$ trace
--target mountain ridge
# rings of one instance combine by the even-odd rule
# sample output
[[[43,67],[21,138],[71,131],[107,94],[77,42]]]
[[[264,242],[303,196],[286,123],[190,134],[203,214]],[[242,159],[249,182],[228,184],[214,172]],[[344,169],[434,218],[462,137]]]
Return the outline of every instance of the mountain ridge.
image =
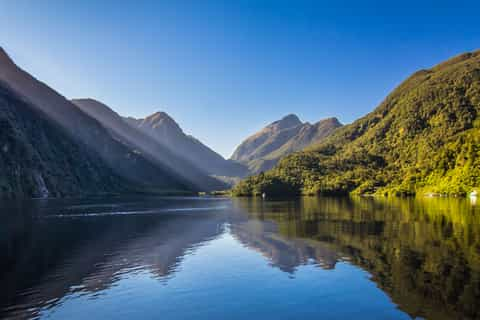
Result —
[[[98,155],[69,136],[62,127],[52,121],[23,97],[18,95],[4,82],[0,80],[0,170],[2,174],[0,181],[0,198],[16,198],[35,197],[39,198],[73,196],[77,197],[94,194],[106,194],[130,192],[135,192],[134,188],[126,187],[127,181],[118,176],[99,159]]]
[[[219,154],[194,137],[185,133],[175,120],[165,112],[158,111],[142,119],[138,119],[131,117],[125,117],[124,120],[132,126],[138,129],[165,146],[178,155],[190,161],[194,162],[201,168],[210,174],[217,176],[234,177],[245,177],[248,173],[247,167],[235,161],[225,159]]]
[[[343,125],[334,117],[323,119],[313,124],[308,122],[302,123],[298,117],[292,113],[280,119],[271,123],[256,133],[248,137],[236,148],[231,157],[232,160],[238,161],[247,165],[253,174],[270,169],[283,157],[291,153],[302,149],[314,142],[321,140],[330,134],[337,128]]]
[[[428,69],[415,72],[390,93],[376,109],[352,123],[337,130],[323,141],[285,158],[272,170],[262,175],[250,178],[241,183],[233,192],[238,195],[251,195],[265,192],[273,194],[322,194],[327,193],[342,194],[346,193],[408,195],[428,193],[440,193],[463,195],[480,186],[480,50],[454,57]]]
[[[17,95],[30,104],[34,109],[39,111],[51,120],[61,126],[64,130],[63,132],[79,144],[83,145],[88,149],[98,154],[100,159],[104,162],[119,176],[125,179],[137,189],[180,189],[190,191],[194,189],[185,181],[174,177],[170,171],[146,159],[115,139],[111,135],[99,122],[88,115],[75,106],[63,96],[19,67],[15,63],[2,48],[0,52],[0,79]]]
[[[128,124],[122,117],[111,108],[95,99],[88,98],[86,99],[72,99],[72,103],[84,112],[100,122],[106,128],[119,140],[123,143],[138,151],[145,157],[155,163],[159,163],[167,168],[177,176],[190,183],[200,190],[204,190],[208,191],[225,189],[227,187],[222,182],[211,177],[194,163],[180,157],[159,142]]]

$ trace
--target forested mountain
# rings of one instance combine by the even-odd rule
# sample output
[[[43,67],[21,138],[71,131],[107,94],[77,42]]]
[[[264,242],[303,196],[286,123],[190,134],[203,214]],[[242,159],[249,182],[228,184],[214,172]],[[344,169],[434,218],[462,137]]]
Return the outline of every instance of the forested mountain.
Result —
[[[250,195],[264,192],[272,194],[293,194],[344,193],[411,194],[432,192],[454,194],[464,194],[480,186],[480,51],[459,55],[430,69],[417,71],[393,91],[374,111],[351,124],[339,129],[326,139],[308,150],[290,155],[284,159],[271,171],[245,180],[233,192],[238,195]]]
[[[84,112],[101,123],[104,127],[108,129],[115,138],[144,156],[153,162],[165,167],[177,176],[187,181],[199,190],[221,190],[227,187],[224,183],[212,177],[198,165],[194,158],[190,160],[185,158],[172,151],[176,148],[169,148],[149,135],[125,122],[123,118],[106,105],[93,99],[75,99],[71,101]]]
[[[283,157],[293,152],[301,150],[313,143],[320,141],[329,135],[342,124],[335,118],[330,118],[324,119],[314,124],[307,123],[302,123],[296,115],[290,114],[281,119],[270,124],[260,131],[249,137],[237,147],[230,159],[247,164],[252,173],[257,173],[270,169]]]
[[[178,124],[166,112],[157,112],[143,119],[137,119],[130,117],[123,119],[133,127],[136,128],[157,141],[178,156],[188,160],[203,170],[212,175],[234,177],[243,177],[248,174],[248,169],[243,165],[235,161],[225,159],[220,155],[192,136],[185,134]]]
[[[57,140],[74,141],[90,153],[95,153],[98,162],[104,162],[104,164],[98,163],[99,168],[105,166],[116,175],[128,181],[130,188],[168,191],[181,190],[193,190],[197,188],[183,179],[175,175],[165,166],[153,162],[114,138],[108,130],[103,127],[100,123],[83,112],[64,97],[16,66],[4,51],[0,47],[0,81],[10,88],[14,96],[21,97],[21,101],[27,101],[31,109],[37,111],[52,122],[63,129],[63,135],[58,134]],[[25,171],[19,169],[16,174],[21,179],[28,179],[23,175],[29,175]],[[101,183],[92,178],[90,189],[94,190],[103,188],[92,184]],[[20,124],[14,124],[16,117],[11,117],[9,121],[12,127],[21,128]],[[76,190],[75,186],[67,187],[66,183],[62,185],[63,190],[71,195],[67,190]],[[35,152],[42,153],[41,146],[36,144],[31,144]],[[72,154],[61,154],[58,148],[58,159],[72,157]],[[21,192],[27,195],[34,192]],[[32,122],[36,119],[32,113]],[[23,133],[17,132],[13,135],[20,135]],[[7,188],[15,192],[16,188]],[[45,175],[42,180],[49,180]],[[26,132],[27,136],[34,133]],[[49,146],[53,150],[56,146]],[[14,104],[11,108],[17,108]],[[49,147],[46,143],[43,147]],[[66,177],[71,173],[65,173]],[[60,167],[57,172],[61,172]],[[10,160],[15,161],[14,157]]]
[[[39,197],[78,196],[90,194],[121,192],[128,191],[126,181],[114,174],[95,153],[85,146],[76,141],[61,127],[14,92],[4,83],[0,81],[0,197]]]

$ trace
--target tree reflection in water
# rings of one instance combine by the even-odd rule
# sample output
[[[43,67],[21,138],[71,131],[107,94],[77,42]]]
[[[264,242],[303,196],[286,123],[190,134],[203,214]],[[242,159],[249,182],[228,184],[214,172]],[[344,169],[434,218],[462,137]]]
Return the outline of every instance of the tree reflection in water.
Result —
[[[292,200],[267,201],[260,199],[168,199],[144,198],[138,199],[68,200],[40,202],[2,203],[0,207],[3,222],[0,226],[0,279],[2,283],[0,317],[5,315],[22,318],[36,317],[41,309],[56,307],[61,299],[72,294],[89,294],[107,291],[124,276],[146,271],[155,279],[167,283],[180,271],[184,259],[198,248],[228,233],[246,247],[262,254],[272,266],[294,276],[302,265],[313,264],[326,270],[335,270],[337,262],[346,262],[366,270],[380,289],[389,295],[398,308],[414,317],[433,319],[480,319],[480,308],[477,302],[480,297],[480,208],[468,199],[310,198]],[[59,213],[66,214],[62,219],[51,216]],[[79,213],[92,215],[82,219]]]
[[[232,219],[232,231],[240,241],[259,250],[271,259],[273,264],[286,271],[293,272],[298,265],[313,261],[323,267],[332,268],[338,260],[347,260],[371,273],[373,281],[388,294],[399,307],[413,317],[421,316],[430,319],[480,319],[480,307],[478,303],[480,296],[480,211],[466,199],[440,199],[436,198],[414,199],[384,198],[305,198],[295,201],[263,201],[254,198],[234,200],[234,206],[249,215],[247,220],[241,214]]]

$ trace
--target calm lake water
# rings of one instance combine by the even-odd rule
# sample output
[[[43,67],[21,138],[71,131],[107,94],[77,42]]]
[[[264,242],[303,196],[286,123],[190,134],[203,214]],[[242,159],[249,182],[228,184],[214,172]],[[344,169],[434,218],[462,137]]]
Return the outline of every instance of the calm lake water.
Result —
[[[280,201],[253,199],[195,198],[133,198],[34,201],[0,204],[0,318],[13,319],[274,319],[480,319],[480,208],[469,199],[400,199],[310,198]]]

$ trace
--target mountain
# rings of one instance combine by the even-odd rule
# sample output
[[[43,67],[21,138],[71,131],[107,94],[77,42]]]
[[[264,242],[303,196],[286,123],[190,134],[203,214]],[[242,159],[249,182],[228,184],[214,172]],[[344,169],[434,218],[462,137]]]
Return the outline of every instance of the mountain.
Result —
[[[405,195],[430,193],[464,194],[480,186],[480,51],[459,55],[430,69],[417,71],[401,84],[372,112],[352,123],[339,129],[326,139],[308,150],[286,157],[272,170],[262,175],[250,178],[243,182],[234,190],[235,194],[255,194],[259,193],[282,194],[354,193],[363,194],[367,193]]]
[[[257,133],[249,137],[237,147],[230,159],[245,163],[253,173],[257,173],[271,169],[280,159],[293,152],[303,149],[312,143],[320,141],[329,135],[337,128],[343,125],[335,118],[330,118],[322,120],[314,124],[307,123],[302,123],[296,115],[290,114],[281,119],[270,124]]]
[[[250,161],[260,158],[277,149],[298,132],[302,123],[296,115],[292,114],[270,124],[258,132],[248,138],[237,147],[231,157],[232,160],[240,161],[248,163]]]
[[[0,180],[0,198],[27,197],[46,197],[77,196],[91,194],[122,192],[127,191],[124,180],[113,173],[96,154],[92,152],[85,146],[77,142],[61,127],[35,108],[23,98],[14,92],[4,83],[0,81],[0,172],[2,172]]]
[[[22,101],[28,101],[28,106],[37,111],[63,129],[63,135],[59,135],[58,139],[65,138],[83,146],[88,152],[98,154],[98,161],[102,162],[118,176],[122,177],[132,188],[145,190],[146,189],[165,192],[183,190],[188,191],[198,189],[187,181],[176,175],[167,167],[154,162],[119,141],[96,120],[87,115],[65,98],[55,91],[16,66],[4,50],[0,48],[0,81],[4,82],[16,96],[21,97]],[[22,176],[27,173],[19,171],[17,175]],[[57,156],[61,158],[68,155],[60,154]],[[95,184],[95,179],[90,182]],[[38,147],[34,143],[33,148]]]
[[[247,168],[243,165],[235,161],[230,160],[226,160],[220,155],[192,136],[185,134],[178,124],[166,112],[157,112],[143,119],[137,119],[129,117],[124,119],[127,123],[151,137],[174,153],[178,156],[188,160],[211,175],[231,177],[244,177],[248,172]]]
[[[131,148],[136,150],[149,159],[166,167],[177,176],[181,177],[194,185],[200,190],[219,190],[224,189],[228,186],[220,181],[210,176],[200,168],[193,157],[190,161],[173,151],[174,147],[170,148],[166,146],[142,131],[130,125],[119,115],[109,107],[102,103],[93,99],[75,99],[71,102],[84,112],[101,123],[104,127],[108,129],[115,138]]]

